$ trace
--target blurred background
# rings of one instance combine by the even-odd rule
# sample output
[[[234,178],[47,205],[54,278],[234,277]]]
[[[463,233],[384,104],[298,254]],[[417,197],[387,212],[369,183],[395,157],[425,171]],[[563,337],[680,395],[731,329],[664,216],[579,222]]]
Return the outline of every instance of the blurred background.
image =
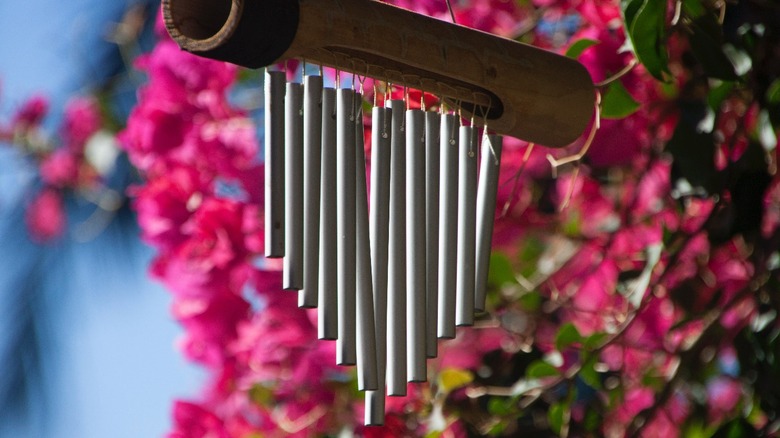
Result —
[[[0,437],[159,437],[169,428],[171,399],[193,395],[204,377],[176,351],[175,340],[181,331],[169,315],[169,295],[146,274],[152,252],[141,243],[124,191],[136,178],[111,133],[118,131],[134,103],[136,87],[144,79],[128,65],[131,59],[152,45],[151,25],[159,4],[153,1],[31,0],[23,2],[0,2],[0,132],[5,128],[6,136],[0,136],[0,345]],[[88,156],[99,173],[100,185],[86,190],[80,185],[62,191],[61,205],[67,225],[60,235],[45,235],[46,229],[59,224],[43,223],[44,236],[28,233],[29,207],[41,189],[39,166],[42,150],[61,143],[64,108],[73,97],[91,97],[99,104],[104,134],[87,146]],[[38,108],[39,126],[20,137],[19,130],[11,129],[21,110]]]

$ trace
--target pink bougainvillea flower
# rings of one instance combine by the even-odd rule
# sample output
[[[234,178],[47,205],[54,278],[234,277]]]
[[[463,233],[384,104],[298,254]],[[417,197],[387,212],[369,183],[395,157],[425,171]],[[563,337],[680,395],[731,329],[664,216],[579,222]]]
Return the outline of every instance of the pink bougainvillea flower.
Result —
[[[737,406],[743,395],[741,384],[736,380],[728,377],[720,376],[707,383],[707,404],[711,421],[715,422],[719,422]]]
[[[61,129],[61,134],[66,146],[77,152],[81,152],[86,142],[101,126],[101,117],[99,105],[94,99],[88,98],[74,98],[66,105],[63,123]]]
[[[130,194],[135,197],[133,205],[138,215],[138,220],[144,240],[167,251],[172,249],[184,241],[186,237],[181,228],[190,217],[194,209],[198,207],[204,195],[208,192],[205,183],[201,181],[200,176],[194,169],[183,167],[177,167],[169,172],[166,178],[158,178],[150,180],[147,184],[139,187],[132,188]]]
[[[47,184],[53,187],[61,188],[68,187],[74,187],[78,184],[79,175],[80,157],[73,153],[71,149],[65,147],[61,147],[45,158],[40,165],[40,172],[42,180]]]
[[[13,129],[28,129],[39,125],[48,112],[49,110],[49,103],[48,99],[40,95],[36,95],[26,101],[14,116],[12,122]]]
[[[39,243],[47,243],[59,237],[64,233],[66,222],[66,218],[62,196],[57,190],[50,188],[46,188],[38,193],[27,208],[25,219],[28,228],[34,240]]]
[[[208,437],[219,438],[231,438],[219,417],[202,406],[194,403],[176,400],[174,404],[173,409],[174,430],[168,434],[168,438],[204,438]]]

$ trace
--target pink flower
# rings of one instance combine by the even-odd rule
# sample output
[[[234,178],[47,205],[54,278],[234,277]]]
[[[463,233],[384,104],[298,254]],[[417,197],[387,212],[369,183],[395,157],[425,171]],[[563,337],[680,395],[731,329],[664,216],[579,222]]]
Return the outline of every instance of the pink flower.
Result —
[[[33,200],[27,209],[25,219],[33,240],[39,243],[47,243],[59,237],[63,234],[66,223],[63,201],[59,192],[50,188],[46,188],[41,191]]]
[[[151,180],[144,186],[133,188],[130,193],[135,197],[133,205],[138,215],[138,221],[141,228],[143,238],[148,242],[158,247],[164,251],[170,250],[181,243],[186,239],[181,227],[190,217],[194,208],[208,191],[197,172],[191,168],[177,167],[169,172],[166,178],[156,178]]]
[[[172,312],[186,330],[186,334],[179,344],[186,356],[196,361],[212,367],[218,368],[229,355],[226,351],[227,346],[236,338],[239,321],[243,320],[247,317],[250,306],[241,296],[225,291],[218,295],[208,298],[192,298],[188,297],[178,298],[174,303]]]
[[[199,296],[213,290],[227,289],[239,293],[248,278],[250,257],[254,248],[247,247],[247,242],[255,243],[257,238],[248,238],[254,236],[261,231],[257,229],[245,229],[247,225],[256,227],[256,222],[245,221],[246,214],[253,214],[254,210],[247,211],[241,203],[231,200],[207,197],[190,218],[181,226],[181,231],[186,238],[168,254],[158,261],[155,272],[175,293],[186,296]]]
[[[169,91],[173,93],[184,92],[196,92],[206,89],[222,93],[233,83],[238,68],[233,65],[196,56],[180,49],[171,39],[160,42],[150,54],[137,60],[137,67],[148,72],[155,82],[159,81],[167,87],[170,87]]]
[[[75,98],[68,103],[65,109],[64,120],[61,129],[62,135],[66,146],[71,148],[75,151],[81,151],[87,141],[101,127],[101,121],[100,108],[95,100],[88,98]]]
[[[605,419],[604,431],[607,436],[623,436],[628,426],[637,414],[652,405],[654,398],[653,391],[647,388],[636,388],[627,391],[623,401],[609,418]]]
[[[51,186],[59,188],[68,187],[74,187],[78,184],[79,170],[79,157],[75,155],[69,148],[61,147],[45,158],[40,165],[40,171],[41,177],[45,183]]]
[[[774,233],[777,233],[780,226],[780,178],[776,175],[766,192],[763,200],[764,206],[764,216],[763,216],[761,229],[763,237],[768,238]]]
[[[128,120],[127,129],[120,134],[120,140],[123,146],[127,151],[131,160],[135,166],[153,175],[164,173],[169,167],[168,163],[176,157],[183,162],[192,161],[195,154],[192,144],[185,144],[185,140],[192,127],[192,122],[188,119],[182,103],[170,102],[159,99],[143,99],[132,112]]]
[[[707,402],[711,421],[716,423],[721,421],[729,415],[737,405],[743,396],[742,388],[739,382],[731,378],[720,376],[707,383]]]
[[[38,95],[27,100],[19,110],[13,117],[12,125],[18,129],[28,129],[39,125],[48,112],[49,108],[49,102],[45,97]]]
[[[188,402],[177,400],[174,404],[173,410],[174,430],[168,434],[168,438],[231,438],[225,429],[223,422],[212,412],[200,405]]]

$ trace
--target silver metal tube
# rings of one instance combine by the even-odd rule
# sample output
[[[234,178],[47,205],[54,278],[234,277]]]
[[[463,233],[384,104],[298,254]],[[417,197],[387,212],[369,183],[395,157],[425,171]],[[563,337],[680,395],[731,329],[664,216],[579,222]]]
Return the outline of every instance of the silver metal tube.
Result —
[[[459,165],[458,204],[458,228],[456,302],[456,326],[472,325],[474,320],[475,279],[476,203],[477,177],[477,128],[463,125],[460,130]]]
[[[445,114],[441,117],[440,146],[441,151],[439,212],[440,216],[439,240],[438,307],[438,337],[448,339],[454,338],[456,333],[455,326],[456,281],[457,263],[457,222],[458,164],[458,122],[455,115]]]
[[[406,202],[407,282],[407,317],[408,329],[406,342],[407,350],[407,381],[412,382],[423,382],[427,380],[426,353],[427,330],[426,323],[426,227],[425,152],[425,113],[420,110],[407,110],[406,115]]]
[[[476,229],[477,233],[476,250],[475,299],[475,311],[485,311],[487,285],[496,203],[503,138],[498,135],[488,135],[483,138],[477,198],[477,216]]]
[[[264,99],[265,103],[264,114],[264,148],[265,234],[265,256],[269,258],[276,258],[283,257],[285,252],[284,237],[284,185],[285,181],[284,170],[285,163],[284,155],[285,137],[284,118],[286,73],[266,70],[265,76]]]
[[[428,111],[425,115],[425,170],[426,192],[425,196],[426,224],[426,297],[426,356],[434,359],[438,354],[437,330],[438,310],[438,267],[439,223],[439,191],[440,169],[440,114]]]
[[[289,290],[299,290],[303,288],[303,126],[303,85],[299,83],[287,83],[285,102],[285,253],[283,261],[283,288]]]
[[[405,105],[403,100],[391,100],[386,103],[392,111],[390,198],[390,222],[388,252],[388,269],[387,366],[387,395],[398,396],[406,395],[407,376],[406,355],[406,246],[405,211],[406,207],[405,184],[405,124],[404,115]]]
[[[359,390],[376,390],[379,386],[377,363],[377,342],[374,309],[374,299],[372,275],[368,204],[368,195],[366,183],[366,166],[364,144],[364,132],[362,104],[362,98],[360,94],[356,94],[356,129],[355,133],[356,145],[355,150],[356,172],[356,195],[355,199],[357,251],[356,256],[357,280],[357,358],[358,385]]]
[[[336,208],[337,212],[337,235],[338,319],[337,364],[342,365],[356,365],[356,247],[355,230],[356,226],[355,203],[356,188],[355,167],[355,122],[356,118],[355,101],[355,91],[350,89],[339,89],[337,93],[337,176],[336,180],[337,198]]]
[[[364,424],[369,425],[383,425],[385,416],[385,388],[387,351],[387,274],[390,183],[390,142],[392,110],[388,108],[374,107],[372,113],[371,177],[370,190],[370,233],[372,269],[374,292],[374,303],[377,349],[377,366],[379,385],[376,391],[366,391]]]
[[[299,292],[299,306],[306,308],[318,307],[318,267],[319,245],[320,209],[322,134],[322,112],[323,78],[319,76],[306,76],[304,80],[304,185],[303,193],[304,205],[304,244],[303,283],[304,289]]]
[[[320,227],[319,274],[318,287],[319,291],[318,322],[318,339],[336,340],[338,336],[337,265],[337,237],[336,196],[336,89],[326,87],[323,92],[322,125],[321,184]]]

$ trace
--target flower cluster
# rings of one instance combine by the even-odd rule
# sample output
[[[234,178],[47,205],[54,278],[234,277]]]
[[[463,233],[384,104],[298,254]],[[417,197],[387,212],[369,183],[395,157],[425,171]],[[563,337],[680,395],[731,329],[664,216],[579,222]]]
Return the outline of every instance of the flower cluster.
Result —
[[[70,100],[65,107],[62,124],[55,138],[49,138],[43,125],[49,110],[48,100],[42,96],[34,96],[25,102],[18,110],[8,125],[0,125],[0,140],[16,147],[35,163],[42,186],[27,205],[26,222],[32,239],[40,243],[52,242],[63,234],[67,225],[64,198],[68,193],[79,192],[90,198],[90,194],[99,192],[105,172],[100,163],[100,153],[113,145],[110,134],[103,138],[98,135],[103,123],[100,109],[95,99],[87,97],[77,97]]]
[[[316,314],[296,308],[296,296],[281,290],[278,262],[262,259],[262,172],[253,119],[228,98],[239,73],[235,67],[188,55],[163,35],[155,50],[137,61],[150,78],[121,138],[132,161],[142,172],[146,183],[132,189],[143,238],[158,250],[151,270],[174,294],[173,313],[186,330],[180,346],[187,356],[210,370],[210,381],[200,400],[175,402],[173,437],[315,436],[350,431],[369,436],[401,436],[440,432],[446,435],[514,435],[520,430],[536,430],[544,434],[677,436],[726,430],[776,431],[779,406],[749,379],[768,374],[767,356],[751,357],[749,350],[776,348],[778,299],[776,285],[780,284],[780,183],[772,115],[780,95],[780,83],[758,90],[768,95],[766,106],[751,101],[752,90],[729,79],[729,71],[697,57],[701,42],[689,39],[702,29],[691,24],[718,18],[705,2],[683,2],[675,18],[643,1],[537,0],[530,2],[476,0],[451,2],[457,22],[573,55],[588,69],[601,96],[600,120],[593,120],[594,137],[555,151],[506,138],[502,161],[487,314],[453,341],[442,342],[440,358],[430,362],[430,384],[411,384],[407,398],[388,398],[388,420],[384,428],[361,428],[362,406],[351,369],[336,367],[332,343],[316,341]],[[445,1],[397,0],[393,4],[449,20]],[[669,49],[637,44],[631,19],[662,36]],[[731,46],[749,58],[763,56],[764,45]]]

